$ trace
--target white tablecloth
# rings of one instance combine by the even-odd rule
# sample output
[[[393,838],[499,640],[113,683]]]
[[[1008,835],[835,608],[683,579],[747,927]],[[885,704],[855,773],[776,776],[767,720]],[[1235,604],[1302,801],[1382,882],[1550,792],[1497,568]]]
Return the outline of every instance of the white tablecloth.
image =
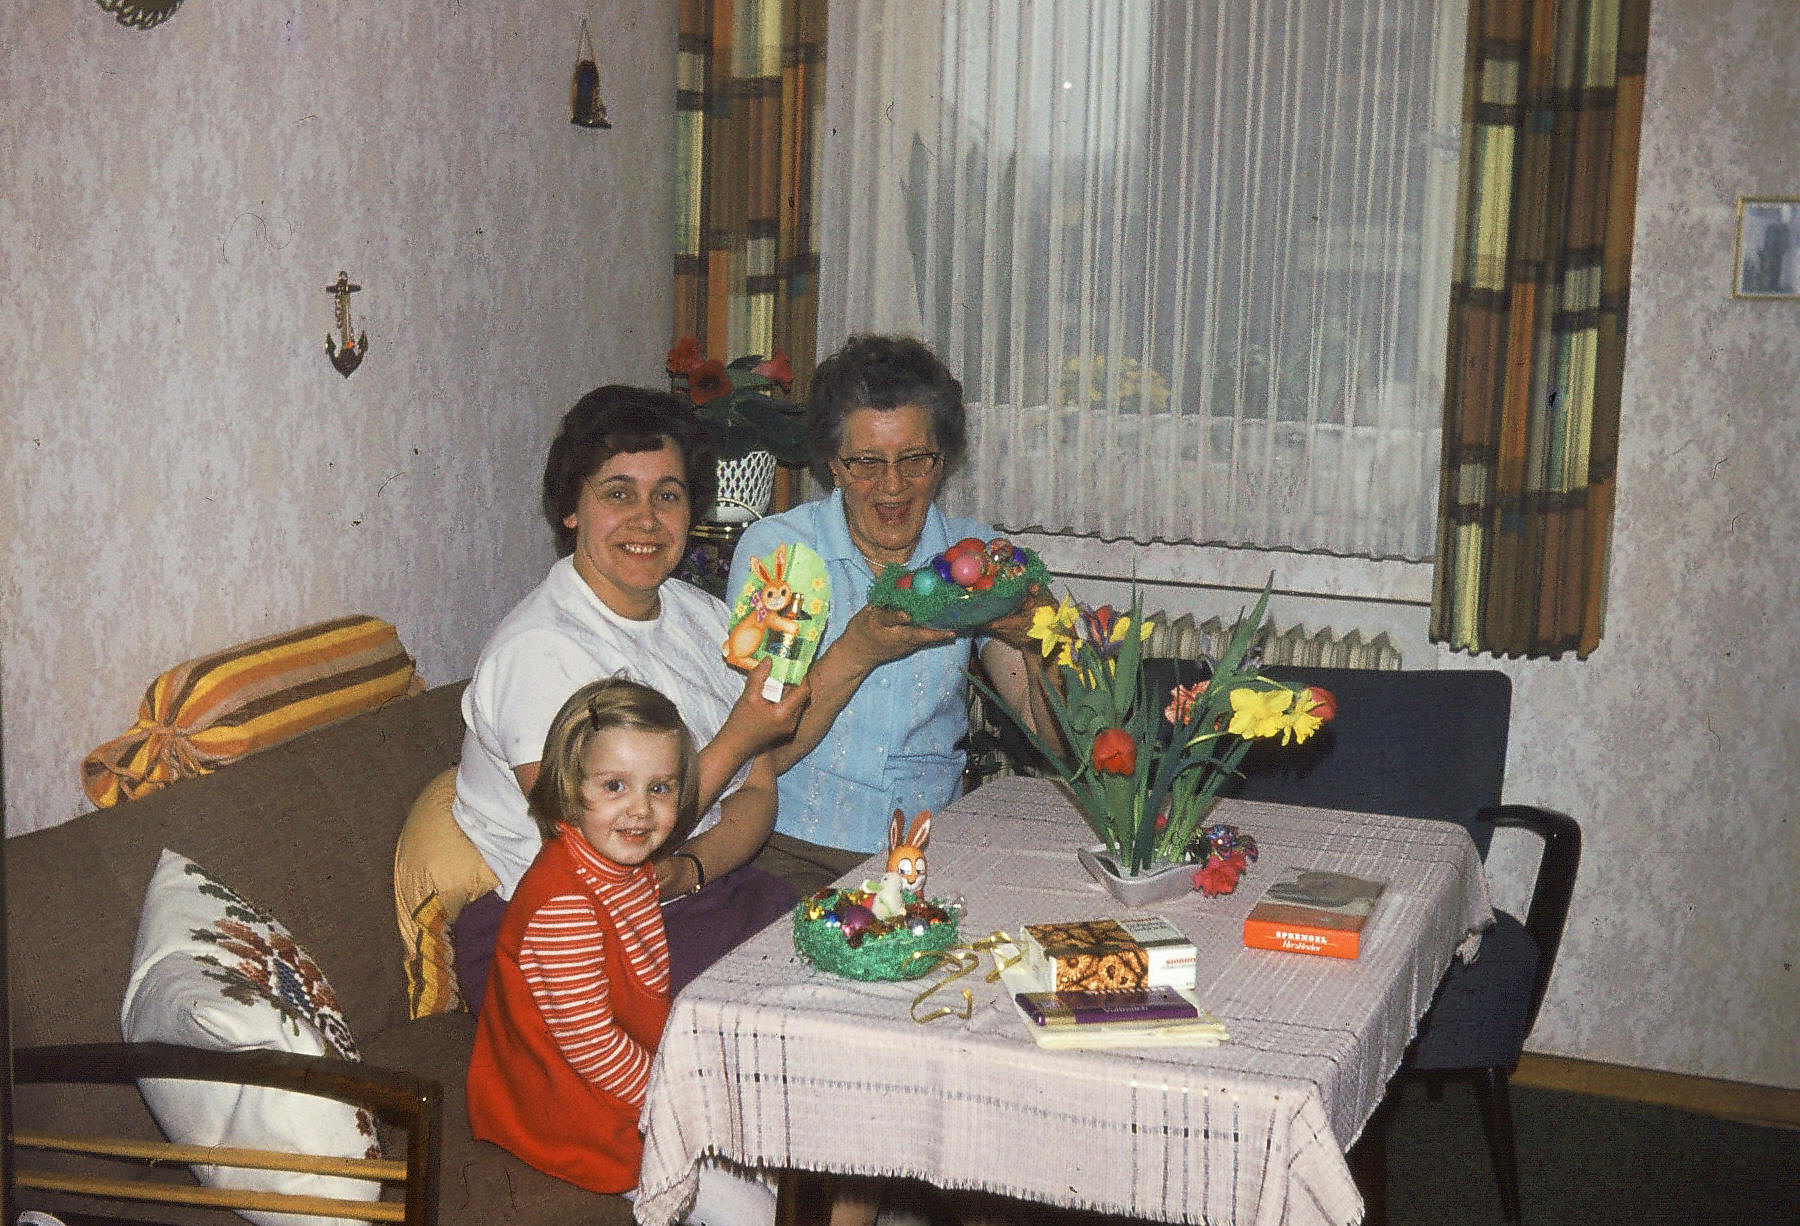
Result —
[[[930,896],[964,900],[963,939],[1037,923],[1145,913],[1165,916],[1196,941],[1199,1001],[1227,1026],[1231,1040],[1218,1048],[1045,1052],[1031,1042],[1001,985],[972,974],[953,985],[974,990],[973,1017],[915,1024],[907,1008],[927,981],[861,984],[813,969],[793,952],[790,924],[778,921],[691,984],[677,997],[652,1073],[643,1119],[646,1141],[636,1216],[649,1226],[675,1221],[693,1193],[696,1161],[710,1152],[750,1166],[920,1178],[944,1188],[978,1188],[1042,1202],[1174,1222],[1336,1224],[1360,1221],[1363,1205],[1343,1156],[1375,1108],[1455,950],[1493,918],[1481,865],[1466,831],[1449,824],[1225,800],[1214,815],[1258,839],[1261,854],[1234,894],[1209,900],[1197,892],[1132,913],[1091,882],[1074,857],[1091,833],[1054,783],[1006,777],[963,798],[935,820],[928,850]],[[1266,886],[1289,864],[1344,871],[1388,882],[1355,960],[1245,949],[1241,921]],[[931,1002],[961,1003],[949,988]]]

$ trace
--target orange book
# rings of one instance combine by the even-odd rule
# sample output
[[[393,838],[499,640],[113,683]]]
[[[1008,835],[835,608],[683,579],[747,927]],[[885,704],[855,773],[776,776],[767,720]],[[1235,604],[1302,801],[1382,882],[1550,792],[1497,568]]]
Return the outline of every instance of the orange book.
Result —
[[[1359,956],[1361,932],[1385,887],[1384,883],[1331,871],[1289,867],[1266,891],[1245,919],[1244,940],[1247,947],[1314,954],[1351,959]]]

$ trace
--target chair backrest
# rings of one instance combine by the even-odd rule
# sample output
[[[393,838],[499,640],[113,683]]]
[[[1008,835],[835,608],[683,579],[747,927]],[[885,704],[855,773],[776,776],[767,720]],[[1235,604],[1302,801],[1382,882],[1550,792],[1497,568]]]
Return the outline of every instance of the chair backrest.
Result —
[[[1278,680],[1322,686],[1337,698],[1337,716],[1302,747],[1256,748],[1243,761],[1244,777],[1227,784],[1221,793],[1247,799],[1455,821],[1469,827],[1484,856],[1492,829],[1472,820],[1479,809],[1501,802],[1511,699],[1511,680],[1500,670],[1376,670],[1270,665],[1263,673]],[[1145,681],[1157,694],[1179,674],[1184,682],[1200,675],[1196,661],[1148,660]]]

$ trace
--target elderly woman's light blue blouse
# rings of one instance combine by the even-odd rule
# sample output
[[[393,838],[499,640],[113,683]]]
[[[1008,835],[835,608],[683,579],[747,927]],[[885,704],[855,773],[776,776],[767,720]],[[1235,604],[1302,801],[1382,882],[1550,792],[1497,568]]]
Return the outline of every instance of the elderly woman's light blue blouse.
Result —
[[[950,644],[924,649],[874,669],[839,715],[823,740],[804,758],[779,777],[778,831],[825,846],[864,851],[883,850],[892,810],[938,812],[960,794],[968,720],[966,672],[975,640],[963,635]],[[832,598],[821,653],[841,635],[850,618],[864,606],[876,573],[851,540],[839,491],[830,496],[760,520],[747,529],[735,549],[726,596],[731,600],[744,588],[750,557],[766,557],[784,542],[802,542],[817,551],[828,567]],[[991,538],[993,529],[978,520],[944,516],[935,505],[928,510],[923,532],[909,565],[915,569],[962,537]]]

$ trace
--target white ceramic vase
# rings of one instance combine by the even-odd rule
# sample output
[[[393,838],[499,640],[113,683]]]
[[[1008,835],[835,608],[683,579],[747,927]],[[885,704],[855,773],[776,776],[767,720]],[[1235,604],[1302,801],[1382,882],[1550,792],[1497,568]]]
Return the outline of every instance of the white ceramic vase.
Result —
[[[1119,901],[1130,906],[1144,906],[1184,895],[1194,889],[1193,876],[1199,866],[1190,863],[1170,864],[1155,864],[1135,876],[1125,874],[1117,860],[1103,843],[1078,850],[1077,856],[1087,871]]]

